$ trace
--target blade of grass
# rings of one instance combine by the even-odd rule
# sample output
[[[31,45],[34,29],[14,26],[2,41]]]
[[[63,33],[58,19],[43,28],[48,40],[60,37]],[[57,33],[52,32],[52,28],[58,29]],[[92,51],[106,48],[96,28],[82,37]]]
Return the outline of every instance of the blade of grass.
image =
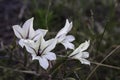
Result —
[[[67,62],[68,58],[68,56],[70,53],[66,54],[63,58],[63,55],[62,58],[58,59],[60,60],[58,61],[57,62],[54,66],[50,71],[50,75],[52,76],[55,75],[55,74],[60,68],[63,64]]]
[[[101,43],[103,39],[104,35],[106,31],[110,26],[115,26],[111,24],[114,22],[114,19],[113,19],[115,15],[115,12],[114,5],[115,4],[111,5],[110,12],[111,12],[109,16],[108,14],[108,19],[105,20],[107,20],[106,23],[103,33],[100,35],[100,40],[98,37],[99,40],[98,41],[97,52],[96,52],[97,54],[101,46]]]
[[[48,17],[48,14],[50,9],[51,3],[53,1],[49,0],[47,10],[45,18],[46,27],[49,31],[48,24],[48,19],[47,21]]]
[[[64,58],[58,62],[51,72],[50,71],[50,75],[54,75],[60,68],[65,62],[66,64],[66,62],[68,58],[66,57]]]

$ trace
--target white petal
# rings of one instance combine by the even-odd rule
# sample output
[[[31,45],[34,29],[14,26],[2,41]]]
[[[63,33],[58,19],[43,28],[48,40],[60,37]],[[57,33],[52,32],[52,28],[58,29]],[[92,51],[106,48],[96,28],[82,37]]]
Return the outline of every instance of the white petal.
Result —
[[[23,25],[23,29],[26,37],[31,37],[35,34],[31,32],[34,32],[33,27],[33,22],[34,18],[31,18],[27,20]]]
[[[36,44],[33,40],[23,40],[23,43],[26,48],[27,51],[32,54],[37,54],[38,53],[39,45],[40,44]]]
[[[37,58],[37,54],[36,56],[37,52],[34,48],[33,48],[29,46],[25,46],[27,51],[31,54],[32,58],[32,60],[38,59]]]
[[[68,56],[72,58],[72,59],[76,59],[80,61],[82,64],[86,64],[90,65],[90,61],[89,61],[86,59],[82,57],[88,57],[88,54],[87,56],[82,54],[82,52],[75,55],[71,56]]]
[[[42,68],[47,69],[49,65],[48,60],[46,58],[42,57],[40,57],[39,60],[39,62]]]
[[[76,48],[69,56],[69,57],[77,54],[80,53],[78,48]]]
[[[37,52],[32,46],[29,46],[25,44],[26,49],[29,53],[34,54],[38,53]]]
[[[36,41],[34,45],[37,45],[35,46],[41,49],[41,47],[43,44],[42,45],[43,40],[43,36],[40,36],[38,40]]]
[[[88,58],[89,57],[89,53],[87,52],[81,52],[75,53],[76,52],[72,53],[68,56],[71,57],[72,56],[74,58]]]
[[[22,39],[20,38],[24,38],[23,34],[24,34],[21,27],[19,25],[15,25],[12,27],[15,34],[17,38]]]
[[[71,23],[69,25],[67,32],[67,33],[71,30],[73,25],[71,21]]]
[[[41,35],[42,33],[43,37],[45,36],[48,31],[49,30],[42,29],[38,29],[37,31],[36,29],[36,34],[40,33]]]
[[[57,39],[51,39],[45,42],[46,47],[43,49],[45,49],[43,53],[45,53],[49,52],[55,48],[57,41]]]
[[[40,29],[39,29],[35,31],[35,36],[34,34],[33,40],[38,40],[40,36],[43,36],[43,38],[46,34],[48,30]]]
[[[25,45],[22,39],[20,40],[19,41],[19,45],[23,48]]]
[[[80,44],[80,46],[73,51],[70,55],[71,56],[75,55],[76,53],[80,53],[85,50],[89,47],[90,41],[89,40],[87,41],[83,42],[85,43]]]
[[[82,52],[82,58],[88,58],[89,57],[89,53],[87,52]]]
[[[35,53],[37,53],[41,45],[42,35],[36,42],[32,40],[27,39],[29,40],[26,39],[24,42],[26,48],[28,52],[32,53],[30,50],[31,49],[34,50]],[[30,49],[29,49],[29,48],[30,48]]]
[[[37,59],[38,60],[40,56],[37,56],[36,53],[31,53],[32,59],[33,60]]]
[[[79,51],[81,52],[85,50],[89,47],[90,43],[89,39],[88,41],[83,42],[85,43],[80,44],[80,46],[78,48]]]
[[[26,45],[24,44],[34,45],[34,41],[29,39],[21,39],[19,40],[19,44],[22,48]]]
[[[82,58],[82,52],[78,53],[77,53],[73,55],[74,54],[71,55],[73,59],[77,59]]]
[[[41,50],[44,50],[45,49],[47,45],[45,40],[44,40],[43,36],[39,36],[42,38],[38,41],[40,41],[40,46],[39,46]]]
[[[69,36],[66,36],[65,40],[66,40],[70,42],[74,41],[75,39],[75,37],[71,35],[67,35]]]
[[[64,27],[60,30],[56,36],[57,37],[62,36],[60,35],[66,34],[71,30],[72,26],[72,21],[70,24],[67,18],[66,21],[66,22]]]
[[[33,28],[33,22],[34,18],[29,19],[31,20],[29,24],[30,24],[29,31],[29,39],[32,39],[33,38],[35,34],[35,30]]]
[[[70,49],[74,49],[74,45],[71,43],[67,41],[62,41],[64,42],[60,42],[64,45],[65,49],[69,48]]]
[[[90,65],[90,61],[87,60],[83,58],[82,58],[80,59],[79,59],[82,64]]]
[[[65,41],[66,35],[62,35],[57,38],[55,39],[57,39],[57,43],[61,43],[64,39]]]
[[[56,54],[52,52],[49,52],[45,54],[44,57],[45,57],[49,60],[56,60]]]

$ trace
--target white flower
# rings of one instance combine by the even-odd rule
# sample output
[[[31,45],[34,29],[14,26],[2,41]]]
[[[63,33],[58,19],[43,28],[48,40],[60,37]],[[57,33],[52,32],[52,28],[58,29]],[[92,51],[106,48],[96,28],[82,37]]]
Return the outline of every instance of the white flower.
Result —
[[[39,29],[35,31],[33,28],[33,22],[34,18],[32,18],[28,20],[24,23],[22,28],[21,29],[20,25],[15,25],[13,26],[13,30],[17,38],[21,39],[34,40],[34,41],[38,40],[41,35],[44,36],[45,36],[45,35],[47,32],[47,30],[41,29]],[[22,48],[24,45],[25,44],[21,44],[24,42],[21,42],[25,40],[20,41],[19,43],[21,46]]]
[[[89,57],[89,53],[85,51],[89,46],[90,45],[90,41],[89,40],[87,41],[83,42],[85,43],[80,44],[80,46],[72,52],[69,56],[70,58],[74,59],[78,59],[82,64],[86,64],[90,65],[90,61],[86,60],[87,59],[84,59]]]
[[[70,24],[67,18],[66,21],[65,25],[58,33],[55,38],[58,39],[58,43],[60,43],[64,45],[66,49],[69,48],[70,49],[74,49],[74,46],[71,42],[75,40],[74,36],[71,35],[67,35],[67,34],[72,28],[72,21]]]
[[[41,65],[42,68],[47,69],[49,66],[49,62],[47,61],[56,60],[56,56],[55,53],[51,52],[51,50],[53,50],[55,48],[57,41],[56,39],[51,39],[47,41],[46,42],[43,38],[43,36],[42,36],[39,38],[40,39],[35,42],[25,42],[26,49],[30,54],[31,52],[32,58],[32,60],[38,60],[40,65]]]

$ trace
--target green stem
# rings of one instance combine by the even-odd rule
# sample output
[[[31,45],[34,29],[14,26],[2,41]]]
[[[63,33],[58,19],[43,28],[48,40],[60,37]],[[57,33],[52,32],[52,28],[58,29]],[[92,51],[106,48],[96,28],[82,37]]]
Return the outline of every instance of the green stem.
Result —
[[[58,67],[57,65],[54,70],[50,73],[51,76],[55,74],[62,66],[62,65],[66,63],[68,59],[68,57],[64,57],[65,58],[61,59],[63,60],[58,63]]]
[[[28,66],[27,65],[27,61],[28,63],[27,58],[28,60],[28,55],[25,49],[24,50],[25,54],[24,52],[24,67]]]
[[[101,33],[101,38],[100,38],[98,47],[97,48],[97,52],[96,52],[97,54],[101,45],[101,43],[103,39],[103,37],[107,28],[107,27],[106,25],[102,34]]]
[[[40,74],[39,73],[40,67],[39,62],[37,62],[36,69],[36,73]]]

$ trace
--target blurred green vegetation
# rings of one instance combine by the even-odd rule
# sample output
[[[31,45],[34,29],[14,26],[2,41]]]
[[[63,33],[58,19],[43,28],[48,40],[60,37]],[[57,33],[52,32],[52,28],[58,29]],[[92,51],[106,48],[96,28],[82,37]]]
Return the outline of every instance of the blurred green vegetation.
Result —
[[[66,18],[73,22],[73,27],[69,34],[70,34],[74,35],[76,39],[74,42],[75,46],[77,47],[83,42],[90,39],[91,43],[91,46],[90,46],[88,51],[90,54],[89,60],[92,62],[96,62],[99,63],[113,50],[117,47],[120,46],[120,1],[118,0],[30,0],[21,0],[22,3],[25,4],[26,8],[23,13],[22,17],[19,21],[23,23],[23,22],[32,17],[34,17],[34,28],[37,29],[37,28],[48,29],[49,31],[47,34],[46,38],[50,38],[55,36],[58,31],[64,26]],[[101,66],[101,64],[89,78],[88,77],[94,69],[97,65],[92,63],[91,64],[90,66],[83,65],[78,61],[72,60],[68,61],[62,60],[58,57],[57,63],[53,64],[56,66],[50,70],[46,71],[37,66],[37,64],[35,61],[31,62],[31,57],[32,56],[28,55],[28,65],[24,67],[24,50],[19,47],[16,43],[15,39],[14,37],[13,43],[12,41],[10,45],[2,45],[2,41],[1,43],[0,54],[0,80],[88,80],[100,80],[120,80],[120,70],[111,68],[108,66],[109,67]],[[120,49],[117,49],[114,53],[103,62],[103,64],[105,64],[113,66],[120,67]],[[61,54],[66,55],[66,52],[61,45],[57,45],[60,47],[56,47],[55,51],[57,52],[56,54]],[[29,72],[23,72],[18,70],[36,71],[36,68],[40,68],[39,69],[41,75],[37,76],[39,75]],[[53,69],[58,68],[52,76],[50,74],[51,70],[55,70]],[[3,0],[0,1],[1,3]],[[13,0],[10,2],[12,3]]]

